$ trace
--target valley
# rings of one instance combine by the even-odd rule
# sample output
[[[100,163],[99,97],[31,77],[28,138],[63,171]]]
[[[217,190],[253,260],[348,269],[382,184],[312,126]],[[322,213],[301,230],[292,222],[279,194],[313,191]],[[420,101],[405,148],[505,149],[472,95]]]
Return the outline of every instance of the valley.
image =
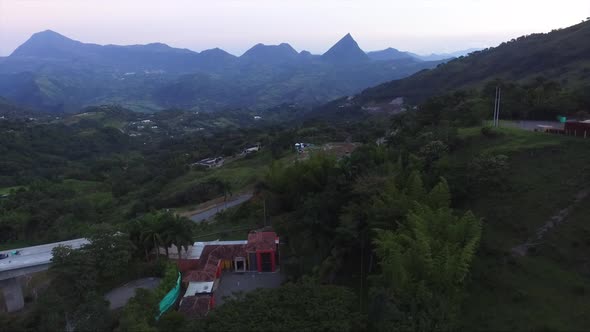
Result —
[[[348,33],[321,55],[295,49],[289,44],[256,44],[238,57],[218,48],[197,52],[157,43],[124,46],[83,43],[49,30],[37,33],[0,62],[0,249],[4,273],[27,260],[32,246],[42,245],[43,272],[33,271],[3,283],[0,293],[0,329],[15,331],[59,330],[97,331],[584,331],[590,325],[590,226],[587,221],[590,179],[590,85],[589,64],[590,19],[569,27],[517,37],[494,47],[420,55],[391,48],[366,53]]]

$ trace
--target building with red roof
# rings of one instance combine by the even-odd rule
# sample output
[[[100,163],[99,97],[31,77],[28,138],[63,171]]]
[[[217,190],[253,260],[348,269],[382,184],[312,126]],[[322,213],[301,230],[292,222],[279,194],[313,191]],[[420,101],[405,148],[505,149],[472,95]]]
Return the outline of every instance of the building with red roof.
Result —
[[[275,272],[279,261],[278,249],[279,239],[275,232],[269,231],[253,231],[248,234],[248,239],[244,241],[222,241],[196,242],[189,250],[186,259],[178,260],[179,269],[183,272],[183,284],[188,288],[179,306],[179,311],[191,318],[204,317],[214,306],[214,299],[213,295],[218,285],[223,271],[244,272]]]

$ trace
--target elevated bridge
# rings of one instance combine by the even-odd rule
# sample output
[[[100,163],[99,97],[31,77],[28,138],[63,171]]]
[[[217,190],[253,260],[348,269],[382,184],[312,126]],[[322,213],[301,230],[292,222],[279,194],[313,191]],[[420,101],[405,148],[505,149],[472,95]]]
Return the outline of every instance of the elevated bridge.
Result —
[[[68,246],[77,249],[90,242],[86,239],[83,238],[29,247],[0,251],[0,257],[8,257],[0,259],[0,289],[4,296],[6,307],[8,312],[18,311],[24,307],[24,301],[22,287],[17,278],[23,276],[46,270],[49,268],[53,256],[52,251],[55,247],[62,246]]]

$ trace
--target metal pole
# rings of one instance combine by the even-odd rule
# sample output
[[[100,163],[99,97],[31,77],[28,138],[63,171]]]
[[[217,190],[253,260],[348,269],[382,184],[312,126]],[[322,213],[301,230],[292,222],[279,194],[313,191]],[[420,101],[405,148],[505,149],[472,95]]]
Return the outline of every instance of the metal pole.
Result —
[[[359,311],[362,312],[363,292],[363,273],[364,263],[364,238],[362,234],[361,235],[361,257],[360,276],[360,294],[359,299],[360,297],[359,306]]]
[[[502,88],[498,87],[498,100],[497,113],[496,118],[497,116],[497,127],[499,127],[499,117],[501,102],[501,89]]]
[[[495,91],[494,108],[492,124],[493,127],[497,126],[496,125],[496,113],[497,109],[498,95],[498,87],[496,87]]]

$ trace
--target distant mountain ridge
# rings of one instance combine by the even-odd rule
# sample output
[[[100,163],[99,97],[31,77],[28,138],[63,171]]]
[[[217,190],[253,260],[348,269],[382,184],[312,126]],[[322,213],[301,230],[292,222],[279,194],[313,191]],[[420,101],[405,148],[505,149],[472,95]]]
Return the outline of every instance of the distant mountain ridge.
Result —
[[[270,45],[258,44],[254,46],[245,52],[240,58],[241,61],[261,63],[270,63],[274,64],[293,61],[300,55],[292,46],[287,43],[282,43],[278,45]]]
[[[482,50],[481,48],[468,48],[470,49],[461,50],[449,53],[439,53],[441,54],[432,53],[428,55],[420,55],[409,52],[405,52],[408,54],[418,59],[425,61],[436,61],[455,58],[467,55],[474,52]]]
[[[519,82],[537,79],[558,81],[563,87],[571,87],[579,91],[588,91],[590,87],[590,19],[581,23],[567,28],[554,30],[548,33],[537,33],[510,40],[495,47],[473,52],[467,56],[454,59],[429,70],[424,70],[405,78],[389,82],[367,89],[354,98],[360,104],[390,101],[401,96],[411,103],[418,103],[430,97],[447,93],[461,89],[474,89],[483,87],[487,82],[498,79],[506,81]]]
[[[450,53],[444,53],[438,54],[434,53],[427,55],[419,55],[415,53],[404,51],[400,51],[391,47],[386,49],[377,51],[371,51],[366,54],[373,60],[377,60],[379,61],[390,60],[412,58],[422,61],[434,61],[447,60],[466,55],[481,50],[480,48],[472,48],[458,51]]]
[[[367,87],[396,78],[404,77],[422,69],[435,67],[440,61],[429,62],[410,57],[373,59],[362,50],[349,33],[322,55],[314,55],[306,51],[298,53],[290,44],[269,45],[257,44],[238,57],[218,48],[198,52],[172,47],[162,43],[154,43],[143,45],[101,45],[77,41],[50,30],[34,34],[8,57],[0,58],[0,95],[25,106],[52,111],[71,111],[81,107],[106,103],[117,103],[135,110],[154,111],[169,107],[209,110],[240,107],[259,109],[286,103],[310,105],[358,92]]]
[[[411,53],[400,51],[391,47],[383,50],[368,52],[367,54],[372,60],[381,61],[403,59],[418,58]]]

